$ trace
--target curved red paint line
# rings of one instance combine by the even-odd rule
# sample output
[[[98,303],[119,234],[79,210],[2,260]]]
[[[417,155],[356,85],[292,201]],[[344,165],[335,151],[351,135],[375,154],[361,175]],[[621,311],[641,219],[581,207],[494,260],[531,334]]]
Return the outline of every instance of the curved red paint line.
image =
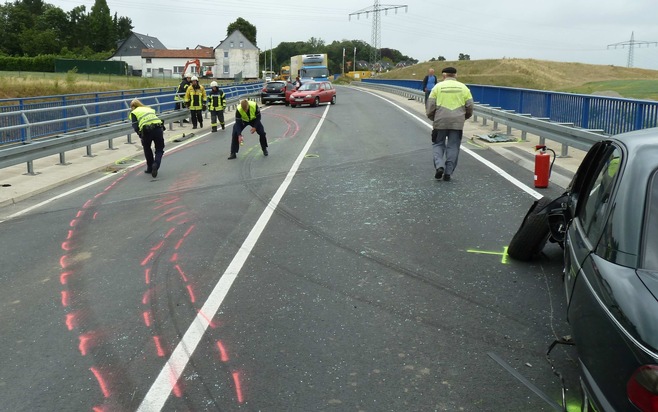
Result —
[[[67,313],[66,316],[65,322],[68,330],[70,331],[74,329],[77,324],[77,315],[74,313]]]
[[[70,299],[69,292],[65,290],[61,292],[61,300],[62,306],[67,307],[70,303]]]
[[[146,268],[145,271],[145,284],[150,284],[150,279],[151,281],[150,274],[150,268]]]
[[[93,343],[92,338],[93,338],[91,334],[84,334],[79,336],[79,343],[78,347],[80,352],[82,356],[86,356],[88,352],[89,346]]]
[[[187,285],[186,287],[188,291],[188,293],[190,297],[190,301],[193,303],[195,303],[196,300],[195,295],[193,291],[193,289],[191,285]]]
[[[229,358],[224,346],[222,342],[221,341],[217,341],[217,346],[219,350],[220,354],[220,360],[223,362],[228,362],[229,360]]]
[[[181,267],[177,264],[174,267],[177,271],[184,282],[188,282],[188,280],[184,272]]]
[[[74,272],[67,271],[66,272],[62,272],[60,275],[60,282],[62,285],[66,285],[68,281],[68,277],[72,275],[73,273]]]
[[[164,237],[165,239],[169,237],[176,229],[176,227],[173,227],[169,229],[167,233],[166,233]]]
[[[154,256],[154,252],[151,252],[142,260],[141,265],[142,266],[146,265],[153,257]]]
[[[169,222],[175,220],[180,217],[185,216],[189,213],[187,212],[183,212],[169,217],[164,221]]]
[[[64,251],[68,251],[67,252],[72,250],[72,248],[69,241],[66,241],[62,243],[61,247]]]
[[[60,266],[62,269],[66,269],[68,266],[67,262],[66,261],[68,257],[68,255],[62,255],[59,262]]]
[[[105,398],[109,398],[110,396],[111,395],[107,384],[99,370],[95,367],[90,367],[91,372],[93,373],[98,383]]]
[[[165,352],[161,343],[161,340],[159,336],[153,336],[154,343],[156,347],[157,354],[159,357],[163,357],[165,356]]]
[[[237,399],[238,399],[238,403],[242,403],[244,402],[241,384],[239,377],[239,373],[237,372],[233,372],[232,375],[235,387]]]
[[[149,311],[144,311],[143,313],[143,317],[145,325],[148,327],[152,326],[151,325],[151,316]]]

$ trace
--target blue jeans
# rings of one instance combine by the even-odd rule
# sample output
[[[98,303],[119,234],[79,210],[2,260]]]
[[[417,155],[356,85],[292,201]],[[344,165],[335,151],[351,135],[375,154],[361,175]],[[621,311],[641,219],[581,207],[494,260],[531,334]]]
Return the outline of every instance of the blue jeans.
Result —
[[[442,167],[444,168],[444,173],[448,175],[452,175],[457,165],[463,131],[464,130],[444,129],[439,129],[432,132],[433,150],[433,156],[435,169]]]

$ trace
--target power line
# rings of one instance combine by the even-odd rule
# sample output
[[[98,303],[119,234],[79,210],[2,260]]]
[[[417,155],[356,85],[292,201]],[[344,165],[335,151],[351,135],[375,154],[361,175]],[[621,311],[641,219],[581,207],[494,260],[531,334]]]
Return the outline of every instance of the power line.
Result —
[[[379,62],[381,54],[380,48],[381,48],[380,42],[381,38],[380,13],[383,11],[387,14],[387,10],[395,10],[397,15],[397,9],[401,8],[405,8],[405,12],[409,11],[407,5],[380,5],[380,1],[375,0],[374,5],[370,7],[348,14],[351,21],[351,16],[356,15],[358,17],[364,13],[367,18],[371,12],[373,15],[373,20],[371,42],[370,62],[373,66]]]
[[[632,32],[630,41],[628,41],[611,44],[606,47],[609,49],[613,46],[615,48],[620,47],[624,48],[625,46],[629,46],[629,51],[628,56],[627,67],[632,68],[633,66],[634,54],[634,50],[635,46],[640,47],[643,45],[649,46],[654,45],[658,46],[658,42],[651,42],[634,40],[634,32]]]

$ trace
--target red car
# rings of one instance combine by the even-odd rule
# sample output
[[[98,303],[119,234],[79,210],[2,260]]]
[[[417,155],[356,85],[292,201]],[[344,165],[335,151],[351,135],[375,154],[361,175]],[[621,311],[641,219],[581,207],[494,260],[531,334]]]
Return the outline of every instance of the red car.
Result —
[[[321,103],[325,103],[336,104],[336,90],[330,82],[326,81],[319,82],[304,82],[301,87],[290,95],[289,100],[290,106],[295,107],[298,105],[307,104],[313,106],[317,106]]]

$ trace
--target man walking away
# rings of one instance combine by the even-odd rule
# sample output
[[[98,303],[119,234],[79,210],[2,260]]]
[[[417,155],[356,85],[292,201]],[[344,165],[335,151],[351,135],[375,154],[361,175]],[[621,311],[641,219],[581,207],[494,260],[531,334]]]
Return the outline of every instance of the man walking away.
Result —
[[[130,105],[131,110],[130,119],[132,123],[132,127],[139,136],[142,144],[147,166],[145,173],[150,173],[153,178],[157,177],[164,151],[165,144],[163,134],[165,127],[163,122],[157,116],[154,109],[144,105],[138,99],[134,99]],[[153,142],[155,146],[155,157],[151,148]]]
[[[261,122],[261,113],[255,101],[250,101],[245,99],[241,101],[236,111],[236,118],[232,133],[231,150],[228,160],[235,159],[240,146],[240,138],[242,130],[247,126],[251,126],[251,133],[257,132],[260,139],[260,143],[264,156],[268,156],[266,132]]]
[[[449,181],[457,165],[465,120],[469,119],[473,113],[473,97],[467,86],[456,80],[457,70],[453,67],[448,67],[442,70],[443,80],[434,86],[430,93],[426,109],[427,117],[433,121],[433,128],[431,139],[433,146],[433,154],[435,171],[435,179]]]

